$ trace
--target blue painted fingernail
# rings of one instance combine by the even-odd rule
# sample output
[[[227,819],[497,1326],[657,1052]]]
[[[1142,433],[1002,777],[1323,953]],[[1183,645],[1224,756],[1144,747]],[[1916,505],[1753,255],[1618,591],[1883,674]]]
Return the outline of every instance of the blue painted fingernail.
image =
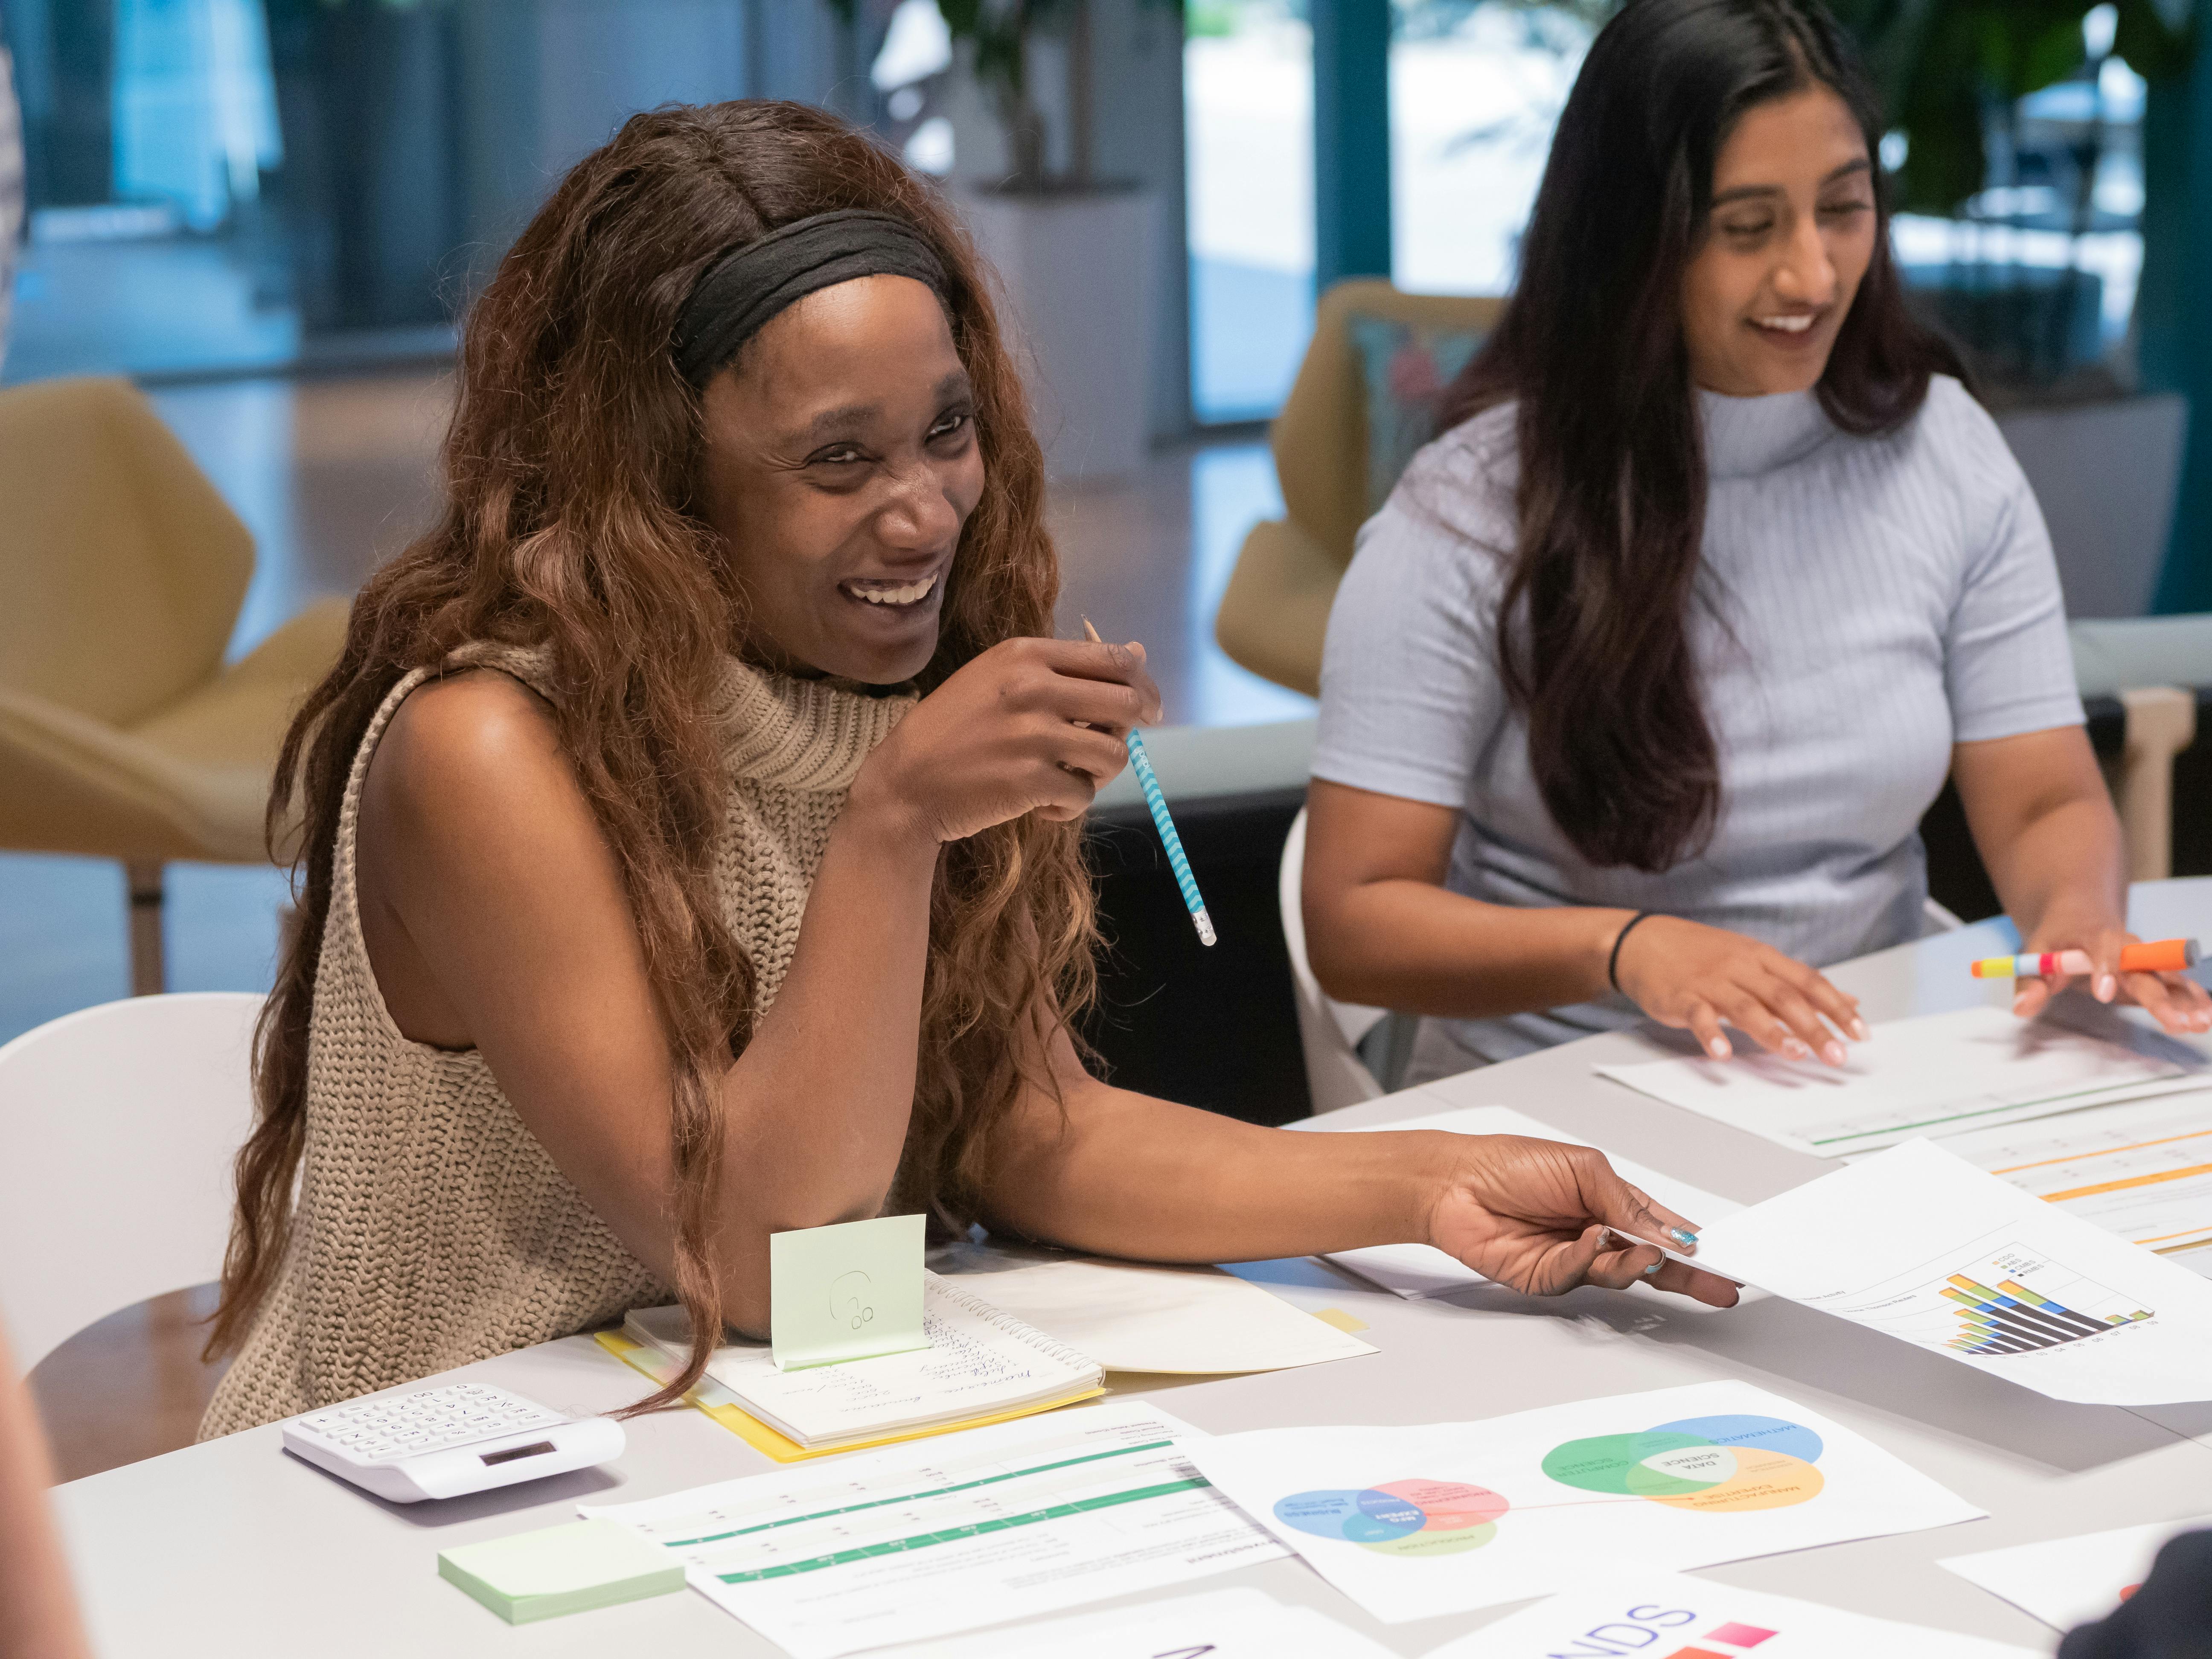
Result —
[[[1656,1262],[1643,1270],[1643,1276],[1649,1277],[1656,1277],[1661,1270],[1662,1263]]]
[[[1686,1246],[1694,1246],[1698,1242],[1698,1235],[1686,1229],[1676,1227],[1669,1230],[1670,1236],[1678,1243]]]

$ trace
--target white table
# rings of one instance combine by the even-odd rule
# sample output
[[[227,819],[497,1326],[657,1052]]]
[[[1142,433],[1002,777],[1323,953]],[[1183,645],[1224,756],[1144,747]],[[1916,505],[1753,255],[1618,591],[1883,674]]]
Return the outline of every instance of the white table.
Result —
[[[1481,1287],[1444,1300],[1405,1303],[1312,1260],[1239,1268],[1299,1306],[1355,1312],[1380,1357],[1144,1391],[1210,1431],[1328,1423],[1407,1424],[1488,1416],[1563,1401],[1734,1377],[1766,1388],[1851,1426],[1990,1512],[1988,1521],[1711,1568],[1715,1578],[2049,1650],[2045,1628],[1934,1565],[1939,1557],[2212,1510],[2212,1405],[2136,1411],[2061,1404],[1776,1298],[1719,1314],[1650,1294],[1585,1290],[1551,1301]],[[779,1650],[692,1593],[510,1628],[434,1575],[440,1548],[569,1519],[578,1499],[639,1499],[774,1466],[700,1413],[679,1410],[631,1423],[627,1455],[607,1468],[441,1504],[386,1505],[283,1454],[270,1426],[68,1484],[55,1492],[100,1651],[109,1659],[258,1659],[261,1656],[684,1653],[774,1654]],[[1833,1167],[1627,1091],[1591,1074],[1591,1064],[1659,1053],[1653,1038],[1622,1034],[1585,1042],[1352,1109],[1351,1121],[1378,1125],[1455,1105],[1504,1103],[1741,1201],[1762,1199]],[[2003,994],[1966,976],[1966,961],[2014,948],[2008,926],[1987,924],[1857,961],[1834,973],[1875,1020],[1953,1009]],[[605,1410],[641,1397],[642,1379],[578,1337],[495,1358],[432,1380],[489,1380],[570,1410]],[[1184,1588],[1252,1583],[1285,1601],[1309,1602],[1413,1656],[1504,1611],[1389,1627],[1375,1625],[1297,1561],[1285,1559]],[[2212,936],[2212,880],[2147,884],[2135,894],[2139,933]]]

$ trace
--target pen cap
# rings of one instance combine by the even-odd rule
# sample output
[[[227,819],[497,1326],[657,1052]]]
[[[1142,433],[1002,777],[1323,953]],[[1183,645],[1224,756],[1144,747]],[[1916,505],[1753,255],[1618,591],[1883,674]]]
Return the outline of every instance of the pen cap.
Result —
[[[2185,939],[2173,939],[2147,943],[2126,948],[2123,958],[2124,967],[2130,971],[2155,972],[2179,972],[2195,965],[2199,955],[2197,940]]]

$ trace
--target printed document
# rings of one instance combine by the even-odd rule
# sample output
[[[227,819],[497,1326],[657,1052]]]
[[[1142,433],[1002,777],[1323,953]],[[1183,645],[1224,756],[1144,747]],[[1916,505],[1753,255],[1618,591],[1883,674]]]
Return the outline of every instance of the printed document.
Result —
[[[1206,1437],[1168,1413],[1137,1402],[1107,1402],[789,1470],[733,1480],[641,1503],[580,1508],[623,1522],[683,1560],[691,1585],[798,1659],[830,1659],[882,1645],[939,1637],[1178,1583],[1288,1553],[1194,1469],[1186,1454]]]
[[[1430,1652],[1426,1659],[1612,1659],[1632,1654],[1668,1659],[2031,1659],[2034,1650],[1979,1638],[1891,1621],[1785,1596],[1743,1589],[1682,1575],[1623,1566],[1595,1583],[1584,1584]]]
[[[2190,1520],[2151,1523],[1942,1559],[1938,1565],[2008,1602],[2061,1632],[2109,1615],[2146,1580],[2160,1548],[2179,1534],[2212,1526],[2212,1514]]]
[[[1209,1592],[885,1650],[879,1659],[1397,1659],[1389,1650],[1313,1607],[1283,1604],[1249,1587]]]
[[[768,1346],[756,1343],[727,1343],[714,1351],[706,1374],[732,1394],[744,1410],[796,1444],[812,1449],[830,1449],[1091,1396],[1100,1391],[1101,1367],[952,1281],[923,1273],[924,1327],[929,1345],[921,1349],[800,1369],[780,1369]],[[678,1364],[688,1358],[690,1328],[681,1306],[635,1310],[624,1320],[625,1334],[653,1345]]]
[[[1333,1254],[1324,1258],[1407,1300],[1434,1296],[1487,1282],[1482,1275],[1449,1255],[1428,1244],[1408,1243],[1377,1246]],[[1326,1116],[1287,1126],[1312,1132],[1381,1133],[1420,1130],[1443,1131],[1471,1135],[1518,1135],[1581,1146],[1593,1145],[1505,1106],[1485,1106],[1460,1109],[1381,1126],[1335,1125]],[[1701,1227],[1744,1206],[1607,1152],[1607,1160],[1626,1182]]]
[[[1703,1232],[1696,1256],[1700,1265],[2062,1401],[2131,1406],[2212,1399],[2212,1282],[1982,1170],[1934,1142],[1919,1139],[1857,1162],[1716,1223]]]
[[[1188,1442],[1189,1457],[1202,1474],[1372,1616],[1391,1624],[1492,1607],[1584,1583],[1594,1562],[1627,1559],[1675,1570],[1976,1520],[1984,1513],[1863,1437],[1785,1399],[1740,1382],[1699,1384],[1549,1407],[1490,1419],[1412,1427],[1325,1427],[1265,1430]]]
[[[1756,1052],[1747,1042],[1733,1060],[1688,1058],[1595,1067],[1600,1073],[1644,1093],[1816,1156],[1838,1157],[1879,1150],[1917,1137],[1938,1137],[2118,1100],[2203,1088],[2209,1079],[2202,1062],[2181,1058],[2186,1051],[2112,1020],[2113,1036],[2088,1035],[2049,1018],[2027,1023],[2001,1008],[1985,1007],[1876,1024],[1867,1042],[1846,1045],[1849,1063],[1841,1069]]]
[[[1376,1349],[1246,1280],[1217,1268],[1152,1266],[962,1243],[938,1249],[931,1259],[947,1283],[957,1285],[1112,1371],[1208,1375],[1285,1369],[1376,1353]]]
[[[1943,1138],[1944,1147],[1976,1166],[2136,1244],[2169,1254],[2212,1242],[2212,1091],[2200,1089],[2187,1093],[2096,1107],[2020,1125],[1984,1129]]]

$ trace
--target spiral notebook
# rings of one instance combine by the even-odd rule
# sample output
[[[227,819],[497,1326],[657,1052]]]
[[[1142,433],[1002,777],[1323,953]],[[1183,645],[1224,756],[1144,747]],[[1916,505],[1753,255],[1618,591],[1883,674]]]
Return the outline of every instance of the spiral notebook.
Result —
[[[812,1452],[866,1443],[975,1419],[1049,1408],[1098,1393],[1103,1375],[1097,1364],[938,1274],[924,1273],[924,1325],[930,1346],[923,1349],[793,1371],[778,1371],[767,1343],[732,1343],[716,1349],[707,1371],[749,1413],[799,1446]],[[679,1306],[632,1310],[624,1322],[624,1334],[678,1363],[690,1352],[689,1323]]]

